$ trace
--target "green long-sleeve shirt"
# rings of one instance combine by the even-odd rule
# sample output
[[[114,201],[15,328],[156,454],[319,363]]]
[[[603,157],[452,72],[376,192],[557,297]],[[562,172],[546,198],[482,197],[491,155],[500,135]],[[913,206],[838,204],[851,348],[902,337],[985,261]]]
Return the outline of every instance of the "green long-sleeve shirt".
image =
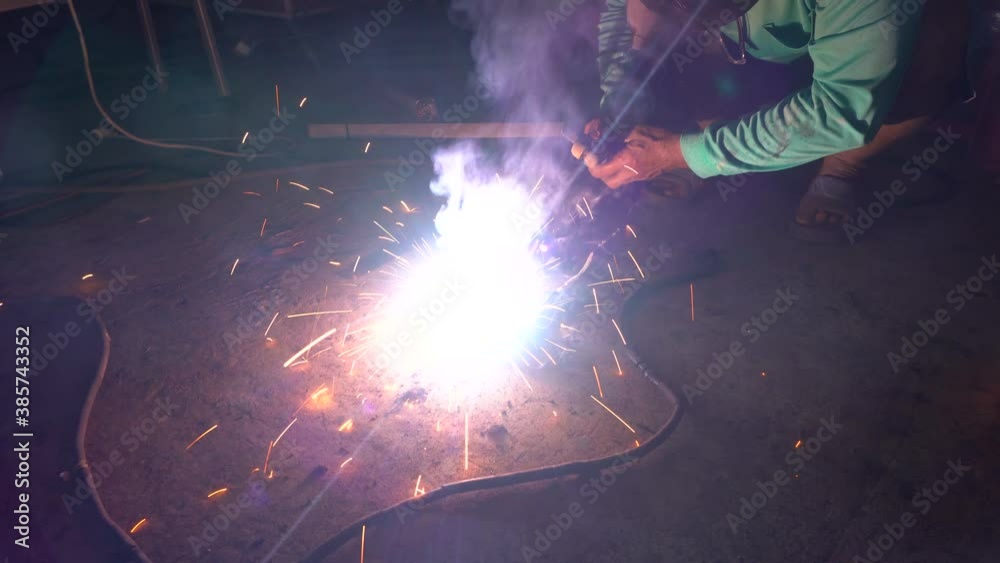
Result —
[[[681,146],[685,160],[694,173],[701,177],[782,170],[858,147],[873,139],[894,101],[914,47],[924,0],[760,0],[747,14],[748,32],[747,53],[755,58],[784,64],[808,55],[814,62],[813,83],[772,106],[734,121],[714,124],[702,132],[682,135]],[[599,25],[599,64],[604,92],[608,94],[620,84],[632,37],[625,15],[625,1],[609,0]],[[739,37],[735,21],[721,28],[724,34],[735,41]],[[675,56],[684,54],[682,43]]]

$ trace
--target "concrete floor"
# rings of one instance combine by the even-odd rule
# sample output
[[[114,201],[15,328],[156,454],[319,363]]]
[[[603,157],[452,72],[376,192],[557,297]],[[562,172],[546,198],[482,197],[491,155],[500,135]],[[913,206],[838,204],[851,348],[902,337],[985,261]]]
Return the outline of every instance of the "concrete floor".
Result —
[[[785,228],[807,176],[796,172],[754,177],[723,201],[713,181],[704,196],[689,204],[648,198],[635,228],[652,248],[665,244],[680,253],[714,249],[723,257],[723,272],[695,283],[695,323],[689,320],[689,286],[649,288],[632,299],[628,330],[642,356],[675,387],[698,386],[697,375],[738,341],[747,350],[693,399],[678,430],[664,447],[621,475],[599,495],[580,491],[586,479],[565,479],[530,487],[456,498],[422,510],[401,524],[369,530],[365,547],[366,561],[638,561],[841,562],[866,560],[906,563],[984,562],[997,560],[1000,488],[996,483],[1000,400],[997,280],[983,282],[981,290],[958,311],[951,290],[977,275],[983,260],[1000,253],[999,197],[993,179],[973,177],[957,182],[958,197],[936,206],[890,209],[854,245],[814,246],[789,239]],[[56,226],[27,222],[3,228],[4,278],[0,298],[38,293],[82,293],[75,275],[87,268],[117,268],[123,255],[136,256],[172,236],[191,245],[178,249],[219,261],[229,239],[209,229],[195,235],[168,221],[166,234],[122,230],[147,215],[176,216],[176,197],[127,196]],[[171,326],[137,317],[170,304],[196,295],[207,279],[178,272],[154,253],[145,264],[144,280],[166,279],[111,305],[106,314],[137,330],[114,338],[140,351],[157,339],[177,344],[153,354],[159,373],[168,373],[172,355],[189,354],[196,344],[170,340]],[[896,372],[887,357],[941,308],[950,320]],[[239,99],[238,110],[267,105],[272,78],[250,64],[232,74],[245,90],[269,94]],[[758,340],[740,329],[771,306],[782,289],[799,298]],[[49,138],[41,166],[60,155],[61,145],[77,140],[75,124],[61,132],[55,116],[37,135]],[[970,467],[936,502],[925,503],[923,489],[946,477],[958,462]],[[913,519],[883,558],[869,546],[909,512]],[[161,485],[156,469],[138,458],[128,483]],[[574,513],[551,546],[537,538],[563,513]],[[212,91],[203,72],[182,90],[207,101]],[[169,384],[151,379],[120,397],[151,396]],[[255,531],[265,538],[285,531],[289,522],[273,521]],[[826,442],[813,441],[827,421],[844,426]],[[234,135],[247,126],[225,109],[221,120]],[[129,386],[126,371],[108,377],[109,393]],[[110,240],[128,240],[127,245],[101,259],[100,248]],[[102,421],[111,421],[125,401],[101,405]],[[349,103],[324,86],[323,107]],[[353,544],[330,561],[356,561],[359,545]],[[44,106],[28,106],[20,119],[49,114]],[[462,83],[465,70],[447,69],[450,83]],[[770,487],[777,471],[789,473],[787,484]],[[2,162],[28,165],[8,148]],[[114,436],[116,427],[96,425],[97,436]],[[740,514],[742,498],[764,506]],[[200,161],[171,161],[194,169],[210,167]],[[292,76],[307,67],[286,66],[279,70]],[[178,48],[179,53],[196,53],[197,42]],[[255,560],[249,555],[232,555],[219,561]],[[759,483],[774,496],[761,503]],[[886,178],[905,179],[897,165]],[[324,521],[309,524],[319,538]],[[313,545],[296,545],[295,553],[309,552]],[[227,367],[222,356],[208,371]],[[95,119],[70,111],[83,124]],[[288,86],[297,98],[305,86]],[[871,187],[884,190],[889,184],[880,180]],[[364,98],[360,87],[348,99]],[[393,158],[392,146],[378,156]],[[121,507],[137,501],[125,495]]]

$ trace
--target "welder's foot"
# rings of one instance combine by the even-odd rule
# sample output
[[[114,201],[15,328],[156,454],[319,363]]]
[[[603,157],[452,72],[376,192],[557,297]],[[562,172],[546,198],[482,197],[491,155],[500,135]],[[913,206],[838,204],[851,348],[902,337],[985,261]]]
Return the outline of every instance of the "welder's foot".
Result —
[[[808,242],[827,243],[839,243],[846,242],[843,225],[850,220],[852,214],[856,208],[856,184],[851,181],[824,175],[816,177],[801,200],[794,219],[790,226],[790,234],[794,238]]]

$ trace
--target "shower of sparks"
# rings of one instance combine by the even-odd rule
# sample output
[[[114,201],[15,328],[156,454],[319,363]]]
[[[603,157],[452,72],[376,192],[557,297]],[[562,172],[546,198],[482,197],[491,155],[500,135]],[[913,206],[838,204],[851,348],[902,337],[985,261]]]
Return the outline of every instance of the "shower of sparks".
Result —
[[[207,498],[211,498],[215,496],[224,494],[230,490],[226,487],[224,487],[212,492],[207,495]]]
[[[640,275],[640,277],[644,279],[645,277],[644,273],[638,262],[632,253],[630,249],[627,253],[633,262],[637,269]]]
[[[691,321],[695,320],[694,292],[693,284],[692,282],[690,285],[690,311]]]
[[[244,135],[241,140],[241,144],[245,144],[247,139],[249,135],[249,131],[246,131]]]
[[[604,396],[603,391],[601,383],[596,365],[593,365],[593,371],[597,385],[598,391],[599,391],[599,395],[603,400]]]
[[[627,343],[623,334],[618,324],[615,319],[612,319],[612,322],[621,339],[624,345],[628,346],[627,345]]]
[[[310,188],[300,183],[292,181],[287,182],[293,186],[297,187],[305,191],[310,191]]]
[[[287,315],[286,318],[289,319],[305,317],[320,316],[334,314],[345,314],[353,312],[353,310],[332,310],[328,311],[321,311],[295,314]]]
[[[612,352],[614,360],[616,364],[619,376],[623,376],[624,375],[622,370],[621,365],[617,356],[616,351],[612,348]]]
[[[237,258],[234,263],[231,269],[230,276],[232,276],[233,275],[238,264],[240,260],[241,259]]]
[[[208,434],[218,428],[218,424],[216,424],[206,430],[200,435],[187,445],[185,449],[188,450],[194,445]]]
[[[95,276],[93,275],[95,274],[89,273],[83,276],[82,276],[81,280],[86,280],[91,278]]]
[[[301,101],[299,102],[298,107],[301,108],[306,104],[308,98],[307,97],[303,97]]]
[[[369,140],[366,145],[363,152],[366,154],[368,153],[372,143]]]
[[[283,364],[284,369],[288,367],[300,357],[310,350],[319,343],[335,333],[337,329],[333,328],[311,342],[290,358]]]
[[[633,433],[636,433],[635,429],[631,426],[623,419],[613,411],[597,398],[592,395],[591,394],[591,398],[595,401],[620,422]]]
[[[298,418],[296,418],[292,420],[278,436],[275,440],[274,439],[273,445],[277,445],[280,440],[291,427],[293,425],[297,422]]]
[[[148,522],[148,518],[143,518],[133,525],[129,531],[130,535],[131,534],[135,533],[138,529]]]

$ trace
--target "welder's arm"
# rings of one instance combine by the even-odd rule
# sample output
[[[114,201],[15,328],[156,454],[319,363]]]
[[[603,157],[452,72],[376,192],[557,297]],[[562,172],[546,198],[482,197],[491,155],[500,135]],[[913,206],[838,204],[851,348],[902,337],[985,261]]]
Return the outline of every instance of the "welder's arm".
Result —
[[[817,16],[815,39],[808,51],[815,64],[812,85],[784,99],[775,106],[747,116],[738,121],[715,124],[703,131],[681,136],[681,149],[688,166],[700,177],[780,170],[811,162],[827,156],[862,146],[873,139],[894,102],[913,49],[919,27],[920,14],[911,15],[899,27],[893,23],[891,3],[887,1],[863,2],[828,2]]]
[[[634,37],[627,18],[627,0],[606,0],[605,7],[601,14],[598,27],[598,66],[601,82],[601,88],[604,94],[601,103],[602,110],[608,110],[608,104],[624,86],[627,80],[627,71],[634,61],[635,53],[632,49]]]

